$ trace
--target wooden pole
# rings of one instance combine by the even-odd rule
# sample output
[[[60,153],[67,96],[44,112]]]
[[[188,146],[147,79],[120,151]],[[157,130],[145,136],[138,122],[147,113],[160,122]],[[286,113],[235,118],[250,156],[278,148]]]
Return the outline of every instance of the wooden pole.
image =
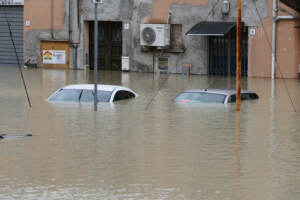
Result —
[[[236,33],[237,37],[236,39],[237,41],[237,45],[236,49],[237,49],[236,55],[237,59],[236,70],[236,111],[240,111],[241,107],[241,27],[242,29],[241,25],[242,5],[242,0],[237,0],[237,29]]]

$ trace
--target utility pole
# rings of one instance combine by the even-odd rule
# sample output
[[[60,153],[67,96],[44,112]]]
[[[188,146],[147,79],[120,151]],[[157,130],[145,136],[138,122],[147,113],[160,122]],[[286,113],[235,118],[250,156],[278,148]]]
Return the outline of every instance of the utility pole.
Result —
[[[272,35],[272,60],[271,77],[273,79],[275,79],[275,75],[276,61],[276,32],[277,26],[276,28],[277,24],[277,13],[278,9],[277,0],[273,0],[273,18]]]
[[[95,10],[94,26],[94,111],[97,111],[98,95],[98,88],[97,90],[98,82],[98,3],[100,3],[99,0],[93,0],[95,6]]]
[[[237,59],[236,70],[236,111],[240,111],[241,107],[241,27],[242,29],[241,24],[242,6],[242,0],[237,0],[237,29],[236,33],[237,37],[236,39],[237,41],[237,45],[236,49],[237,49],[236,55]]]

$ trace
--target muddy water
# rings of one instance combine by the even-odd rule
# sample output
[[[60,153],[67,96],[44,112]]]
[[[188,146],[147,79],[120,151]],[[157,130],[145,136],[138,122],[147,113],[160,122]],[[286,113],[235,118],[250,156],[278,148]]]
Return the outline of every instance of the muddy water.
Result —
[[[137,99],[113,104],[99,104],[99,112],[95,113],[92,104],[51,104],[44,100],[53,92],[65,84],[93,82],[93,75],[88,71],[69,71],[28,69],[24,71],[33,107],[29,109],[19,74],[16,68],[0,68],[0,134],[14,135],[32,133],[34,137],[0,140],[0,199],[27,200],[114,199],[119,200],[123,199],[138,200],[142,199],[175,200],[189,199],[194,200],[267,200],[300,199],[300,84],[295,80],[276,80],[273,84],[269,79],[251,78],[243,79],[243,88],[256,91],[261,98],[257,101],[243,103],[241,114],[236,114],[234,105],[194,105],[175,104],[171,101],[177,93],[185,89],[213,87],[222,88],[235,87],[235,78],[219,77],[169,75],[171,76],[139,73],[100,72],[99,79],[101,83],[112,84],[120,84],[130,87],[140,95]]]

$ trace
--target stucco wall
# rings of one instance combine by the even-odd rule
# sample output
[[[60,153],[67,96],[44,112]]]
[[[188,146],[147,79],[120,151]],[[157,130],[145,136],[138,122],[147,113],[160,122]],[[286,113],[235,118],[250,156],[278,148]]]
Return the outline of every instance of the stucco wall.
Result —
[[[277,24],[276,61],[276,66],[275,70],[277,78],[297,78],[297,73],[299,61],[299,56],[295,56],[300,49],[299,38],[300,37],[299,30],[295,29],[296,23],[297,25],[297,20],[280,20]],[[271,77],[272,59],[272,24],[273,20],[272,13],[272,0],[268,0],[269,7],[268,5],[270,15],[265,19],[263,18],[261,23],[256,28],[256,36],[249,36],[249,76],[258,77]],[[295,15],[300,15],[283,4],[279,3],[279,7],[283,8],[287,10]],[[289,14],[282,12],[278,12],[279,16],[289,15]]]
[[[66,9],[66,5],[65,0],[24,0],[24,22],[29,21],[31,26],[24,26],[24,49],[25,61],[30,59],[29,64],[37,65],[40,66],[40,40],[68,40],[67,21],[67,17],[66,17],[68,13]]]
[[[185,53],[169,53],[163,52],[162,55],[169,57],[170,72],[180,74],[182,63],[191,63],[193,67],[191,71],[195,74],[206,74],[208,70],[208,37],[192,36],[186,36],[185,33],[198,22],[206,20],[209,21],[235,21],[236,17],[236,0],[229,0],[230,4],[230,13],[226,15],[221,14],[222,1],[213,0],[120,0],[108,1],[104,0],[104,3],[99,5],[98,14],[98,20],[103,21],[119,21],[130,24],[130,29],[123,29],[123,56],[130,56],[130,70],[134,71],[153,72],[153,57],[162,52],[145,52],[141,50],[140,41],[140,24],[153,22],[166,23],[168,19],[169,13],[171,13],[171,23],[176,24],[182,24],[182,39],[185,49]],[[80,8],[71,0],[71,4],[69,5],[70,0],[25,0],[25,16],[24,20],[30,20],[31,24],[29,27],[25,27],[25,55],[30,58],[35,62],[39,63],[39,43],[41,39],[52,40],[70,40],[70,61],[74,63],[75,55],[75,48],[78,44],[77,59],[78,67],[82,69],[85,64],[89,45],[88,30],[87,21],[94,21],[94,6],[91,1],[80,1]],[[272,0],[262,0],[258,1],[248,0],[243,0],[243,15],[242,19],[246,26],[255,28],[256,32],[255,36],[249,36],[249,76],[261,76],[266,77],[270,76],[271,68],[271,49],[270,45],[272,38]],[[280,21],[278,24],[278,39],[277,46],[278,55],[277,60],[282,72],[276,71],[277,77],[295,77],[297,74],[297,69],[300,59],[299,29],[293,27],[300,22],[292,21]],[[77,23],[77,10],[80,10],[79,19],[79,27]],[[55,10],[55,14],[51,15],[51,2],[53,2],[53,10]],[[293,10],[283,5],[279,4],[286,9]],[[69,18],[69,11],[71,8],[71,20]],[[53,24],[51,21],[51,16],[53,17]],[[74,67],[71,62],[70,67]]]
[[[234,21],[236,13],[236,0],[230,0],[231,8],[231,12],[227,15],[223,15],[221,11],[222,7],[222,1],[212,0],[152,0],[117,0],[109,2],[104,1],[99,7],[99,20],[108,21],[121,21],[124,23],[130,23],[130,30],[123,30],[123,55],[128,55],[130,58],[130,71],[136,71],[153,72],[153,56],[160,54],[169,57],[169,71],[173,73],[181,73],[181,67],[183,63],[192,63],[192,73],[197,74],[207,74],[208,68],[208,37],[192,36],[186,36],[185,33],[198,22],[206,20],[215,21]],[[171,19],[170,23],[177,24],[182,24],[182,38],[185,49],[185,53],[170,53],[150,52],[142,52],[140,44],[140,34],[139,25],[142,23],[166,23],[168,19],[169,13],[171,13]],[[260,21],[256,14],[255,7],[252,0],[245,0],[243,6],[243,21],[248,25],[258,26]],[[89,2],[84,0],[82,8],[83,20],[94,20],[94,6]],[[268,17],[267,0],[257,1],[255,5],[259,8],[262,18]],[[82,45],[83,48],[87,45]],[[85,48],[83,52],[87,51]]]

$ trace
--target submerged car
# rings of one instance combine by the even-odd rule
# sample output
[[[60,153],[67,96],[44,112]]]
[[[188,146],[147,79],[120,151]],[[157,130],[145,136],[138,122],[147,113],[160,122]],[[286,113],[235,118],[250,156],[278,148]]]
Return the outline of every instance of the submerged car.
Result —
[[[220,104],[235,103],[236,101],[236,90],[226,89],[196,89],[192,90],[187,90],[181,93],[173,100],[174,102],[195,103],[222,103]],[[254,100],[259,98],[257,94],[255,92],[243,90],[241,92],[241,99],[242,101],[249,100]]]
[[[94,100],[94,85],[92,84],[76,84],[74,85],[69,85],[61,88],[51,95],[48,99],[48,101],[53,102],[93,102]],[[134,98],[138,96],[139,95],[132,90],[126,87],[114,85],[102,85],[98,84],[97,87],[97,91],[98,101],[101,102],[114,102],[122,100]]]

